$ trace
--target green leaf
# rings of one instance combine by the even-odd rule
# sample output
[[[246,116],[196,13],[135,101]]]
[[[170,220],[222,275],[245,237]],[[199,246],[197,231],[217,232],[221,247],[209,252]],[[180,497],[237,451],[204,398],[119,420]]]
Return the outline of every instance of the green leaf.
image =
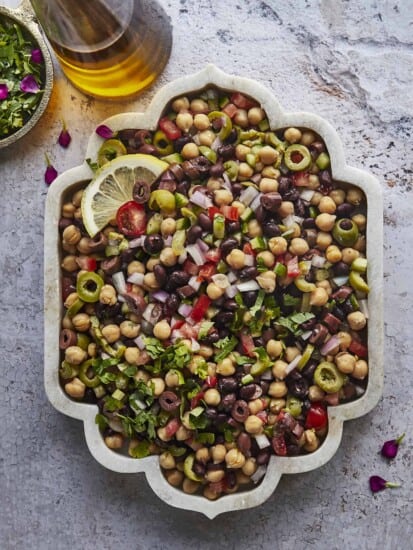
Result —
[[[196,429],[204,429],[208,424],[208,418],[206,417],[205,410],[203,407],[199,406],[195,408],[191,411],[190,412],[189,417],[189,421],[193,428]]]
[[[289,307],[297,307],[299,306],[301,302],[301,298],[300,297],[296,297],[289,294],[285,294],[283,297],[283,302],[284,306]]]
[[[160,357],[165,351],[164,347],[158,339],[153,337],[144,337],[145,348],[147,352],[152,359],[156,359]]]
[[[210,321],[203,321],[201,324],[198,334],[198,340],[201,340],[206,337],[209,331],[214,325],[214,323]]]
[[[259,290],[257,298],[255,303],[253,307],[251,307],[250,311],[251,315],[255,316],[260,310],[264,302],[265,294],[264,290]]]
[[[309,312],[305,312],[301,313],[295,313],[287,317],[281,317],[277,319],[276,324],[280,325],[286,328],[296,336],[301,335],[303,331],[300,327],[301,324],[315,317],[315,315]]]
[[[133,458],[143,458],[150,455],[150,442],[145,440],[142,440],[137,443],[133,448],[130,448],[129,453]]]
[[[221,351],[215,354],[215,362],[219,362],[230,354],[235,348],[238,344],[238,339],[234,336],[226,337],[218,341],[218,342],[213,345]]]
[[[108,425],[108,419],[103,414],[99,413],[98,413],[95,418],[95,424],[97,424],[98,425],[100,430],[103,431]]]

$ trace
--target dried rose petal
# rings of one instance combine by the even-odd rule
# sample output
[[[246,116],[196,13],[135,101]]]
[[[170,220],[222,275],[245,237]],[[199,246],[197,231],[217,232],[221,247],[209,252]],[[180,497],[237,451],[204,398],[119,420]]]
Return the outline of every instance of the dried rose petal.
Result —
[[[113,137],[114,137],[115,134],[112,129],[105,125],[99,125],[95,130],[97,134],[101,137],[105,139],[109,139]]]
[[[35,94],[39,92],[40,88],[34,76],[32,75],[28,75],[24,77],[20,83],[20,89],[22,92]]]
[[[387,488],[396,488],[401,486],[398,484],[387,481],[379,476],[371,476],[369,480],[370,488],[373,493],[381,491]]]
[[[55,180],[58,175],[57,171],[52,165],[47,154],[45,154],[46,164],[47,162],[47,167],[44,176],[44,180],[47,185],[49,185]]]
[[[34,49],[31,51],[31,55],[30,60],[31,62],[39,64],[43,62],[43,57],[42,53],[40,49]]]
[[[71,136],[64,123],[63,122],[63,127],[60,133],[58,138],[58,142],[61,147],[66,148],[68,147],[71,141]]]
[[[386,458],[391,459],[395,458],[398,452],[398,450],[399,446],[403,439],[405,435],[404,433],[396,439],[390,440],[385,442],[381,450],[381,454]]]
[[[8,92],[9,92],[7,84],[0,84],[0,100],[3,100],[7,98],[8,96]]]

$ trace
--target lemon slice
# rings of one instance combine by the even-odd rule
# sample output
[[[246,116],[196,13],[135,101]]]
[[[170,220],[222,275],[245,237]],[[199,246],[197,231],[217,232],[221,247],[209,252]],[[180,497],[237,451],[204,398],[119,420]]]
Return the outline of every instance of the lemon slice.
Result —
[[[92,180],[85,189],[82,198],[81,207],[83,222],[88,233],[92,238],[109,223],[115,217],[118,210],[124,203],[133,200],[133,188],[136,181],[145,181],[150,185],[169,167],[167,163],[151,155],[139,154],[131,154],[117,157],[99,169]]]

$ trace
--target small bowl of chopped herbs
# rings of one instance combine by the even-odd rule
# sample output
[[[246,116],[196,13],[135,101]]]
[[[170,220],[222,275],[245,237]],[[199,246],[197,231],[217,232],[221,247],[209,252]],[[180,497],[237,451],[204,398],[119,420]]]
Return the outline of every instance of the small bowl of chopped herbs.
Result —
[[[19,8],[13,10],[0,6],[0,149],[8,146],[18,140],[32,129],[45,111],[50,98],[53,81],[53,67],[50,53],[35,21],[34,15],[29,6],[23,3]]]

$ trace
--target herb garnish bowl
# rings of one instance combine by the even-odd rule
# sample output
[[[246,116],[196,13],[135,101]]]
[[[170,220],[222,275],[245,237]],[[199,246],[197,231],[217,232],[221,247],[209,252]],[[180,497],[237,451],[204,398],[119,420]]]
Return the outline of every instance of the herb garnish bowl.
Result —
[[[0,150],[16,142],[33,128],[42,116],[49,102],[53,85],[53,65],[50,52],[36,22],[34,13],[28,1],[24,0],[20,6],[14,10],[0,5],[0,24],[15,25],[19,32],[18,38],[25,41],[23,48],[28,49],[27,43],[35,56],[35,63],[38,64],[39,82],[24,70],[20,75],[16,75],[16,79],[22,77],[20,90],[25,93],[14,94],[16,101],[20,102],[19,116],[20,122],[12,124],[12,122],[2,121],[6,127],[10,123],[10,133],[0,131]],[[2,70],[0,74],[0,83],[3,87],[4,97],[0,103],[3,114],[7,111],[3,106],[3,101],[9,100],[12,96],[12,91],[18,86],[17,79],[13,86],[5,77]],[[6,49],[3,48],[2,57],[3,62]],[[26,70],[29,65],[30,60],[27,59]],[[25,85],[22,81],[26,78]],[[40,95],[40,100],[36,99]]]
[[[382,267],[383,233],[381,192],[379,182],[370,174],[346,164],[345,151],[337,134],[328,122],[316,115],[304,112],[285,112],[272,93],[256,81],[227,74],[210,64],[198,73],[183,77],[167,85],[157,93],[148,109],[143,113],[124,113],[108,119],[102,123],[115,132],[129,128],[142,128],[154,130],[166,107],[173,98],[201,91],[212,85],[222,90],[240,92],[255,99],[266,112],[272,129],[295,126],[314,130],[326,143],[331,160],[333,178],[343,184],[356,186],[365,194],[367,205],[367,221],[366,240],[367,244],[369,293],[369,319],[368,342],[370,373],[365,393],[356,400],[328,408],[328,432],[322,444],[315,452],[300,456],[272,456],[262,482],[250,490],[226,495],[212,502],[199,495],[187,494],[169,484],[163,475],[157,457],[153,456],[137,459],[112,451],[107,447],[95,421],[98,406],[73,400],[65,393],[59,381],[59,365],[60,361],[59,338],[62,315],[62,290],[60,270],[61,254],[58,226],[62,206],[67,198],[94,176],[89,164],[96,157],[103,140],[96,132],[91,136],[83,164],[60,175],[49,188],[46,206],[45,219],[45,387],[49,400],[56,409],[69,416],[83,421],[86,441],[91,453],[98,462],[110,470],[122,473],[144,473],[152,489],[165,502],[178,508],[199,512],[211,518],[225,512],[245,509],[260,505],[273,494],[283,474],[303,473],[321,467],[333,457],[340,445],[345,421],[357,418],[371,411],[381,397],[383,384],[383,367],[382,356],[383,342]]]

